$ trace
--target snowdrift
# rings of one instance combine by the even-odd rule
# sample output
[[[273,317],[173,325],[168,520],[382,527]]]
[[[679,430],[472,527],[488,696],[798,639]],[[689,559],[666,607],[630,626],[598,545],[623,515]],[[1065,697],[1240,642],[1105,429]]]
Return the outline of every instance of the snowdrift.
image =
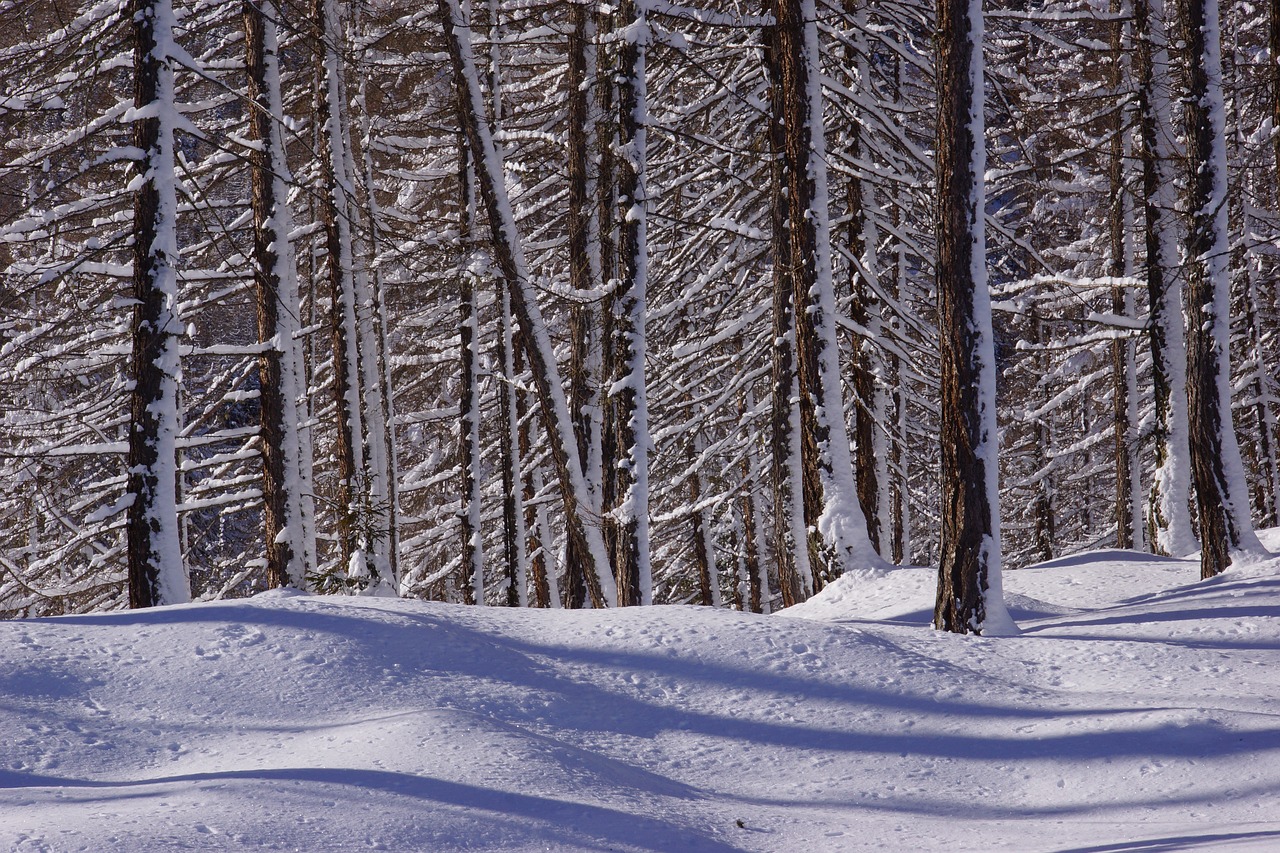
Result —
[[[1280,565],[1275,560],[1198,584],[1196,562],[1101,551],[1005,574],[1005,589],[1022,637],[998,639],[941,635],[928,629],[934,576],[923,569],[898,569],[840,582],[803,607],[769,617],[687,606],[607,612],[540,612],[272,593],[251,600],[0,624],[0,845],[18,851],[302,850],[957,851],[1280,850]]]

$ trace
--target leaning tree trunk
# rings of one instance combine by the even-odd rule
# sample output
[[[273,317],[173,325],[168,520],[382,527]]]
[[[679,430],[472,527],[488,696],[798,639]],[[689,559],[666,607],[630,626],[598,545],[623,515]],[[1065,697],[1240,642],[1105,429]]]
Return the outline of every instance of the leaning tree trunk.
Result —
[[[1188,239],[1188,394],[1191,461],[1201,528],[1201,576],[1209,579],[1229,566],[1234,552],[1260,550],[1251,522],[1243,465],[1232,421],[1230,359],[1230,284],[1227,263],[1229,248],[1227,221],[1227,163],[1218,0],[1187,0],[1183,8],[1182,34],[1187,46],[1189,92],[1186,104],[1191,223]]]
[[[1001,596],[994,346],[985,257],[985,229],[982,10],[973,0],[939,0],[937,168],[939,190],[937,278],[941,367],[942,549],[934,622],[936,629],[960,633],[990,633],[1011,628]]]
[[[290,235],[293,218],[288,203],[287,167],[283,136],[283,108],[280,82],[277,7],[269,0],[256,3],[243,2],[250,109],[250,138],[259,144],[249,154],[254,231],[254,272],[259,340],[265,348],[259,359],[264,515],[268,586],[306,588],[308,574],[315,568],[306,562],[311,551],[305,540],[313,532],[304,503],[302,424],[298,406],[302,394],[300,370],[301,357],[297,318],[300,314],[297,275]]]
[[[129,606],[137,608],[189,601],[190,585],[183,563],[177,507],[180,357],[178,343],[183,328],[178,312],[178,265],[176,168],[173,118],[176,114],[173,60],[166,50],[173,43],[175,22],[171,0],[134,0],[133,13],[135,108],[143,113],[134,123],[133,143],[139,154],[135,169],[134,214],[132,354],[126,490],[130,500],[126,518]]]
[[[591,501],[566,397],[550,339],[533,290],[523,246],[506,189],[505,177],[500,157],[487,122],[468,31],[457,0],[439,0],[439,14],[462,107],[460,114],[464,131],[476,163],[476,174],[492,237],[491,242],[500,271],[510,285],[513,314],[524,332],[522,336],[550,441],[548,446],[558,474],[569,536],[579,541],[572,552],[585,556],[589,562],[584,572],[588,592],[595,607],[612,606],[616,601],[616,589],[597,519],[589,517]]]

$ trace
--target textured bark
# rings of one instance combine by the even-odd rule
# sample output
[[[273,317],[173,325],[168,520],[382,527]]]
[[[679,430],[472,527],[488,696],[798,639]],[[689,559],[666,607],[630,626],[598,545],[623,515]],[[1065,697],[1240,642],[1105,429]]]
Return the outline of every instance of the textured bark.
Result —
[[[570,547],[569,553],[584,555],[589,563],[584,571],[586,589],[596,608],[611,606],[615,594],[602,538],[592,519],[583,470],[559,374],[550,347],[535,343],[534,336],[545,333],[533,318],[538,314],[522,272],[524,262],[518,234],[508,232],[514,225],[505,204],[505,187],[494,173],[499,164],[485,161],[496,156],[475,87],[474,68],[468,47],[460,39],[470,37],[459,32],[454,20],[462,15],[454,0],[440,0],[438,10],[458,90],[464,102],[460,117],[464,132],[477,163],[476,175],[491,234],[491,245],[501,273],[511,285],[512,312],[521,327],[530,331],[523,339],[549,439],[549,450],[556,469],[569,537],[580,541]]]
[[[533,592],[532,607],[551,608],[552,596],[547,554],[550,543],[540,522],[538,508],[533,504],[542,484],[536,464],[522,464],[522,509],[524,514],[525,556],[527,563],[528,582]],[[521,460],[527,460],[531,458],[533,422],[529,415],[528,394],[523,388],[517,388],[515,399],[518,425],[517,440],[517,451]],[[513,349],[514,375],[523,376],[525,368],[523,353],[525,346],[519,338],[522,330],[517,330],[517,339]]]
[[[971,9],[971,0],[939,0],[937,161],[939,192],[937,280],[941,361],[941,472],[942,502],[941,559],[934,623],[936,629],[960,633],[981,633],[988,617],[988,590],[992,563],[998,568],[998,532],[994,527],[993,500],[983,450],[990,450],[983,406],[994,404],[994,400],[983,400],[982,347],[975,306],[976,289],[983,285],[974,272],[986,260],[975,256],[984,222],[979,201],[982,175],[975,172],[975,148],[984,144],[973,119],[983,103],[974,81],[975,51],[980,51],[981,11]]]
[[[882,534],[887,537],[887,531],[881,531],[881,487],[877,475],[883,461],[877,458],[875,436],[879,427],[875,402],[880,392],[874,367],[874,345],[867,334],[854,333],[853,347],[855,356],[851,371],[853,389],[856,396],[853,431],[858,498],[867,523],[867,532],[873,546],[878,552],[882,551]],[[875,318],[878,325],[879,301],[868,280],[851,264],[850,294],[851,298],[849,316],[854,325],[870,332]],[[855,257],[865,258],[864,219],[866,215],[861,180],[855,176],[848,182],[849,230],[850,248]],[[850,133],[850,156],[856,159],[861,156],[859,131],[855,126]]]
[[[177,512],[177,461],[174,440],[178,432],[178,338],[181,328],[176,312],[176,245],[172,245],[176,210],[172,129],[155,112],[134,122],[133,145],[142,153],[134,171],[138,179],[134,197],[133,294],[131,379],[126,490],[131,499],[126,518],[129,603],[134,608],[176,603],[189,599],[189,590],[171,588],[164,580],[182,570],[165,562],[181,558]],[[171,23],[171,11],[150,0],[137,0],[132,4],[134,51],[134,107],[152,108],[173,97],[172,71],[157,50],[157,41],[172,39],[172,32],[157,33],[155,28]]]
[[[461,487],[462,502],[459,511],[462,537],[463,599],[468,605],[483,602],[484,577],[482,540],[478,522],[481,514],[481,452],[479,434],[478,320],[474,276],[470,269],[473,235],[474,181],[469,152],[465,144],[460,144],[459,181],[462,192],[460,211],[459,234],[462,242],[458,277],[460,316],[460,362],[459,435]]]
[[[1248,520],[1246,495],[1234,493],[1244,482],[1229,400],[1224,398],[1224,390],[1229,393],[1228,288],[1227,266],[1225,129],[1222,108],[1222,85],[1217,0],[1187,0],[1183,6],[1182,37],[1186,40],[1189,90],[1186,105],[1189,164],[1191,225],[1187,245],[1189,261],[1187,277],[1189,324],[1187,389],[1189,409],[1191,461],[1201,528],[1201,576],[1209,579],[1229,567],[1232,553],[1255,544]]]
[[[294,367],[285,361],[292,341],[277,339],[281,329],[282,285],[277,269],[280,259],[277,248],[290,237],[276,229],[278,201],[274,192],[275,174],[286,166],[273,161],[275,151],[271,142],[275,117],[267,82],[266,31],[269,14],[275,14],[274,8],[265,9],[246,0],[243,4],[248,84],[250,139],[261,144],[249,153],[251,201],[254,217],[253,270],[256,289],[256,306],[259,341],[266,346],[259,358],[261,421],[262,484],[266,551],[266,583],[271,587],[305,584],[304,573],[290,567],[304,556],[294,550],[293,536],[282,535],[290,523],[290,503],[301,498],[289,493],[291,485],[286,473],[287,458],[286,435],[299,426],[286,418],[285,371]]]
[[[1163,137],[1171,132],[1159,87],[1167,85],[1167,54],[1153,0],[1133,0],[1135,46],[1133,60],[1137,84],[1139,122],[1138,153],[1142,163],[1142,199],[1145,228],[1145,268],[1149,313],[1147,337],[1152,356],[1152,380],[1155,416],[1152,429],[1155,452],[1155,472],[1149,499],[1148,520],[1149,542],[1156,553],[1184,552],[1194,547],[1189,506],[1191,496],[1186,439],[1185,356],[1180,282],[1175,274],[1171,230],[1175,227],[1170,169]]]
[[[794,341],[793,356],[798,383],[803,476],[802,502],[813,576],[813,592],[819,591],[832,577],[831,554],[827,552],[813,522],[823,512],[822,449],[832,438],[828,420],[817,416],[823,400],[823,382],[819,362],[823,344],[816,332],[821,307],[811,303],[816,277],[816,235],[812,216],[813,192],[808,91],[809,82],[804,39],[804,21],[799,0],[776,0],[777,44],[784,170],[782,183],[785,191],[789,255],[786,260],[791,272]]]
[[[569,274],[571,287],[582,292],[603,284],[599,258],[599,232],[593,216],[594,200],[591,193],[591,170],[593,135],[591,97],[595,89],[590,85],[588,51],[592,49],[589,9],[585,2],[571,5],[567,77],[568,101],[567,144]],[[603,363],[598,302],[574,305],[570,318],[569,402],[581,458],[587,461],[588,485],[599,508],[601,486],[595,476],[600,453],[599,372]],[[586,586],[582,572],[585,556],[574,553],[569,556],[568,607],[581,607],[585,600]],[[539,600],[543,594],[545,579],[534,582]]]
[[[1056,537],[1056,515],[1049,477],[1046,470],[1050,463],[1049,450],[1052,446],[1052,433],[1047,419],[1049,414],[1045,412],[1036,420],[1035,435],[1038,481],[1034,503],[1035,540],[1038,559],[1043,562],[1055,557]],[[1030,321],[1033,343],[1042,344],[1046,339],[1038,309],[1033,301],[1030,311]],[[1037,376],[1046,377],[1050,370],[1048,353],[1041,348],[1035,356]],[[1052,398],[1052,393],[1046,382],[1041,382],[1041,406],[1046,409]]]
[[[1129,393],[1130,375],[1130,342],[1125,338],[1115,338],[1111,344],[1112,370],[1113,445],[1114,449],[1116,548],[1132,549],[1140,545],[1141,529],[1134,523],[1134,501],[1142,486],[1133,481],[1134,467],[1132,456],[1135,425],[1131,422]],[[1126,287],[1120,280],[1129,274],[1128,247],[1126,236],[1127,214],[1127,195],[1124,190],[1124,110],[1117,103],[1110,129],[1109,162],[1108,166],[1111,202],[1108,219],[1109,241],[1108,276],[1112,278],[1112,313],[1117,316],[1127,316]],[[1111,24],[1112,91],[1120,92],[1123,84],[1123,36],[1125,24],[1121,19]],[[1112,0],[1111,11],[1119,17],[1121,10],[1118,0]]]
[[[608,409],[614,454],[604,467],[615,478],[611,491],[614,502],[605,504],[608,522],[614,526],[614,568],[620,607],[645,603],[648,584],[648,560],[647,429],[645,404],[644,323],[647,260],[645,168],[645,56],[648,25],[641,6],[629,0],[621,0],[618,15],[633,31],[621,44],[618,76],[618,176],[619,232],[617,285],[610,299]]]
[[[521,606],[525,593],[527,570],[525,563],[526,534],[523,501],[523,479],[519,446],[518,406],[516,400],[516,374],[514,364],[514,347],[509,289],[505,282],[498,281],[498,300],[501,306],[501,327],[499,335],[497,356],[501,371],[499,392],[500,449],[503,489],[503,561],[505,596],[505,605],[513,607]]]
[[[780,73],[777,63],[779,47],[776,26],[767,30],[765,56],[766,69],[770,81],[771,113],[769,121],[771,249],[772,260],[773,344],[772,352],[770,442],[773,491],[773,528],[778,577],[784,607],[803,601],[812,593],[812,582],[800,482],[796,475],[801,471],[799,438],[796,434],[798,397],[793,354],[794,328],[793,292],[787,205],[784,184],[784,128],[782,116]]]
[[[345,134],[342,129],[342,86],[338,64],[337,27],[329,0],[313,0],[312,11],[316,35],[319,88],[316,100],[316,125],[320,132],[319,159],[323,190],[318,212],[326,251],[324,274],[330,297],[329,327],[333,374],[332,387],[336,419],[333,453],[338,477],[336,508],[340,567],[344,572],[351,565],[353,556],[362,551],[357,494],[360,488],[357,480],[364,475],[360,397],[360,375],[356,351],[358,334],[354,288],[350,264],[352,238],[347,196],[348,181],[343,179]]]

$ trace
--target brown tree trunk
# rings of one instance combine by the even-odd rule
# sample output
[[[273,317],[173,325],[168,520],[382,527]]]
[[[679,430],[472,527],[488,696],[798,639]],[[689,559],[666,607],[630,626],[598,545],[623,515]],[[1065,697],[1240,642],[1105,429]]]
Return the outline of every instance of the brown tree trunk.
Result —
[[[766,70],[770,81],[771,111],[769,126],[770,159],[770,192],[773,322],[770,440],[773,495],[773,528],[779,584],[784,607],[805,601],[812,589],[801,483],[797,476],[801,467],[796,412],[798,394],[794,364],[794,315],[790,241],[785,185],[782,91],[778,59],[780,48],[777,26],[768,28],[765,55]]]
[[[604,469],[612,475],[612,502],[605,504],[607,523],[614,527],[613,567],[618,587],[619,606],[641,605],[648,572],[647,495],[639,493],[647,488],[645,450],[640,444],[644,437],[644,403],[643,326],[646,257],[644,172],[645,162],[643,116],[638,114],[644,108],[644,39],[630,37],[621,43],[618,74],[618,149],[627,153],[617,161],[619,218],[618,280],[609,302],[609,335],[605,342],[609,353],[607,404],[614,456],[607,457]],[[621,0],[618,15],[624,26],[647,27],[641,8],[632,0]]]
[[[283,587],[293,582],[288,568],[296,558],[290,540],[280,535],[288,523],[289,499],[284,450],[285,432],[297,426],[286,422],[282,364],[289,342],[270,343],[278,334],[281,293],[277,248],[290,235],[278,233],[275,225],[276,205],[273,191],[274,175],[286,165],[274,162],[271,143],[273,114],[268,93],[265,46],[266,12],[255,3],[245,0],[243,6],[248,84],[250,138],[260,144],[249,152],[251,200],[254,218],[253,267],[259,341],[265,345],[258,364],[261,412],[261,450],[263,461],[263,500],[266,552],[266,580],[268,587]]]
[[[1127,340],[1117,337],[1111,342],[1113,394],[1113,438],[1116,491],[1115,498],[1116,548],[1131,549],[1136,545],[1133,524],[1133,504],[1137,484],[1132,483],[1131,437]],[[1112,278],[1112,311],[1115,316],[1126,316],[1125,286],[1119,282],[1128,272],[1125,228],[1127,195],[1124,191],[1124,115],[1122,105],[1117,102],[1111,126],[1109,177],[1111,200],[1109,215],[1109,253],[1108,276]],[[1123,82],[1122,42],[1125,23],[1118,19],[1111,24],[1112,86],[1114,92],[1119,93]],[[1111,11],[1119,16],[1120,8],[1116,0],[1112,0]]]
[[[462,591],[464,604],[477,604],[483,592],[483,551],[479,521],[481,509],[479,418],[478,343],[479,321],[473,275],[469,267],[473,241],[474,181],[469,152],[464,140],[459,139],[459,183],[462,191],[459,229],[461,245],[458,281],[460,313],[460,363],[461,383],[459,403],[459,436],[462,503],[459,512],[462,535]]]
[[[173,109],[173,75],[158,47],[172,37],[172,10],[166,1],[134,0],[132,7],[134,54],[134,104],[137,109],[152,108],[154,112],[134,122],[133,144],[142,154],[135,167],[137,186],[134,195],[132,356],[126,490],[131,499],[126,515],[129,604],[135,608],[183,602],[189,598],[189,589],[182,589],[186,572],[173,562],[182,560],[177,517],[178,349],[179,319],[176,315],[177,287],[176,203],[173,129],[159,117],[166,108]]]
[[[998,497],[989,491],[987,465],[995,462],[985,407],[994,406],[994,399],[982,399],[995,388],[984,389],[984,342],[977,324],[983,320],[975,303],[986,296],[977,290],[985,285],[985,275],[978,275],[986,260],[974,253],[983,243],[982,175],[974,162],[980,160],[982,94],[980,88],[981,10],[971,10],[971,0],[939,0],[937,170],[939,189],[937,278],[941,362],[942,550],[934,623],[935,628],[958,633],[981,633],[987,621],[989,574],[994,562],[998,572],[999,548],[992,503]]]
[[[1187,305],[1188,313],[1188,393],[1191,461],[1201,532],[1201,577],[1214,577],[1230,565],[1230,554],[1253,538],[1252,529],[1245,529],[1247,497],[1235,493],[1234,473],[1244,480],[1236,445],[1229,398],[1224,400],[1229,372],[1229,333],[1227,288],[1226,175],[1220,51],[1217,0],[1187,0],[1183,6],[1182,34],[1187,46],[1189,94],[1185,101],[1188,139],[1191,225],[1188,236]],[[1246,509],[1241,514],[1238,502],[1245,499]]]

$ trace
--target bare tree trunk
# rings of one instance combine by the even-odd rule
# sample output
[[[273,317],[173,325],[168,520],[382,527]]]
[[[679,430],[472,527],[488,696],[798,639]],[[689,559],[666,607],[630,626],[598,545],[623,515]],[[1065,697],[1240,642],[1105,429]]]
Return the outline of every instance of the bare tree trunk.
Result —
[[[500,325],[498,344],[498,357],[501,373],[499,384],[500,452],[502,457],[505,601],[508,607],[527,606],[527,581],[528,575],[522,465],[520,450],[518,390],[514,356],[514,334],[511,310],[510,288],[505,281],[499,281]]]
[[[1166,84],[1170,76],[1167,42],[1161,20],[1164,6],[1162,0],[1134,0],[1135,65],[1139,116],[1139,153],[1143,167],[1142,198],[1145,227],[1146,280],[1149,306],[1148,340],[1152,354],[1155,421],[1153,429],[1156,459],[1148,511],[1151,548],[1158,553],[1180,556],[1197,549],[1190,511],[1191,486],[1187,422],[1185,344],[1180,276],[1175,273],[1178,233],[1172,169],[1175,156],[1169,141],[1172,131]]]
[[[770,81],[771,108],[769,135],[771,159],[770,192],[773,317],[770,442],[773,491],[773,528],[778,577],[784,607],[806,600],[813,593],[813,578],[803,504],[803,484],[798,403],[799,393],[794,364],[794,291],[790,261],[790,239],[785,184],[782,90],[778,60],[780,49],[777,26],[767,29],[766,66]]]
[[[616,588],[597,521],[589,517],[591,502],[565,393],[550,340],[531,287],[524,251],[506,190],[501,160],[486,121],[470,41],[463,28],[463,19],[457,0],[440,0],[439,13],[457,87],[463,100],[462,124],[476,162],[480,195],[484,203],[492,235],[491,241],[501,274],[510,282],[513,314],[525,332],[526,350],[550,439],[549,447],[561,485],[561,494],[570,537],[582,540],[573,552],[588,556],[590,563],[584,575],[594,607],[612,606],[616,599]]]
[[[982,8],[971,0],[939,0],[937,171],[939,187],[937,281],[941,349],[942,551],[934,621],[935,628],[957,633],[987,633],[1009,630],[1012,624],[1004,610],[1000,584],[1000,539],[997,476],[998,433],[996,429],[995,364],[985,257],[985,143],[983,113]]]
[[[596,85],[608,91],[610,85],[594,79],[594,18],[588,3],[576,2],[570,6],[571,31],[569,35],[567,153],[568,194],[568,244],[570,285],[581,293],[604,285],[604,273],[601,267],[601,238],[598,211],[595,216],[591,169],[598,111],[592,108],[592,96]],[[600,386],[604,364],[599,301],[574,305],[570,319],[571,353],[569,369],[569,404],[595,514],[601,513],[601,431]],[[581,607],[585,599],[586,585],[580,569],[585,563],[582,555],[574,554],[569,558],[571,607]]]
[[[609,401],[611,427],[618,458],[607,467],[616,478],[613,504],[606,505],[610,522],[616,526],[614,569],[618,585],[620,606],[652,604],[648,501],[648,430],[645,352],[648,265],[647,252],[646,126],[647,118],[646,58],[649,26],[643,4],[622,0],[618,11],[629,35],[621,46],[619,82],[618,201],[620,206],[619,281],[611,299]]]
[[[1182,35],[1187,45],[1189,91],[1186,106],[1192,218],[1188,242],[1188,305],[1190,334],[1188,344],[1188,392],[1191,460],[1201,527],[1202,548],[1201,575],[1206,579],[1226,570],[1235,552],[1260,550],[1252,528],[1242,462],[1232,421],[1230,358],[1230,285],[1228,273],[1227,172],[1220,30],[1217,0],[1187,0],[1183,9]]]
[[[1050,560],[1055,556],[1056,542],[1056,515],[1050,478],[1047,470],[1050,463],[1049,452],[1052,446],[1052,431],[1047,420],[1049,416],[1048,405],[1052,396],[1051,389],[1042,381],[1042,407],[1034,428],[1036,451],[1037,483],[1033,509],[1034,519],[1034,535],[1038,559],[1042,561]],[[1032,343],[1039,345],[1047,340],[1037,306],[1032,302],[1029,319],[1032,333]],[[1042,348],[1037,350],[1035,357],[1037,376],[1047,377],[1050,369],[1048,353]]]
[[[698,575],[700,602],[703,606],[720,607],[722,602],[717,564],[711,527],[712,519],[710,509],[700,505],[706,490],[704,479],[698,463],[705,443],[699,431],[688,442],[688,463],[695,469],[689,477],[689,514],[691,526],[691,546]]]
[[[1112,88],[1118,97],[1111,125],[1109,180],[1111,192],[1111,208],[1109,214],[1109,254],[1108,275],[1112,280],[1112,313],[1126,318],[1130,313],[1128,286],[1122,282],[1131,272],[1129,244],[1127,239],[1128,199],[1124,184],[1125,144],[1125,112],[1119,98],[1125,78],[1124,34],[1126,22],[1120,19],[1121,5],[1117,0],[1112,0],[1111,10],[1118,18],[1111,24]],[[1136,496],[1141,493],[1141,483],[1135,481],[1136,424],[1132,420],[1132,402],[1129,394],[1133,368],[1132,343],[1128,338],[1117,338],[1111,342],[1113,398],[1113,439],[1116,488],[1115,500],[1116,548],[1127,549],[1141,547],[1143,535],[1140,516],[1135,518]]]
[[[818,63],[817,11],[813,0],[776,0],[777,60],[780,75],[790,256],[793,291],[796,371],[799,379],[806,519],[822,563],[815,564],[815,590],[847,570],[882,565],[867,534],[867,524],[857,500],[857,489],[844,414],[835,313],[821,90]]]
[[[135,167],[134,213],[132,355],[126,491],[131,500],[126,516],[129,604],[135,608],[189,601],[190,583],[184,567],[177,508],[180,361],[179,346],[182,324],[178,313],[178,264],[176,171],[174,129],[170,116],[176,113],[174,73],[166,47],[173,42],[175,24],[171,0],[133,0],[132,9],[134,52],[134,106],[146,116],[135,119],[133,142],[140,155]]]
[[[260,144],[249,153],[254,230],[254,271],[259,341],[266,347],[259,359],[264,517],[268,586],[306,588],[310,567],[305,539],[310,534],[304,511],[301,428],[298,401],[301,395],[300,358],[297,321],[300,311],[296,268],[290,237],[293,219],[288,205],[287,168],[282,134],[283,110],[278,58],[277,9],[271,0],[263,0],[257,5],[246,0],[243,4],[248,79],[250,138]]]
[[[481,527],[482,497],[480,433],[479,336],[479,321],[475,288],[475,276],[472,270],[474,234],[475,180],[468,148],[460,138],[459,184],[462,190],[459,234],[461,239],[459,273],[461,384],[459,407],[459,437],[462,505],[459,512],[462,534],[463,599],[466,604],[484,603],[484,559]]]
[[[366,571],[366,557],[361,532],[361,495],[366,489],[358,341],[359,337],[354,275],[352,214],[349,195],[352,184],[346,170],[347,155],[343,113],[344,101],[340,57],[341,29],[334,0],[314,0],[312,7],[320,85],[316,101],[316,119],[321,137],[319,155],[323,191],[319,211],[326,249],[325,277],[330,289],[330,340],[333,371],[333,394],[337,419],[334,452],[339,479],[336,501],[340,569],[349,579]]]

